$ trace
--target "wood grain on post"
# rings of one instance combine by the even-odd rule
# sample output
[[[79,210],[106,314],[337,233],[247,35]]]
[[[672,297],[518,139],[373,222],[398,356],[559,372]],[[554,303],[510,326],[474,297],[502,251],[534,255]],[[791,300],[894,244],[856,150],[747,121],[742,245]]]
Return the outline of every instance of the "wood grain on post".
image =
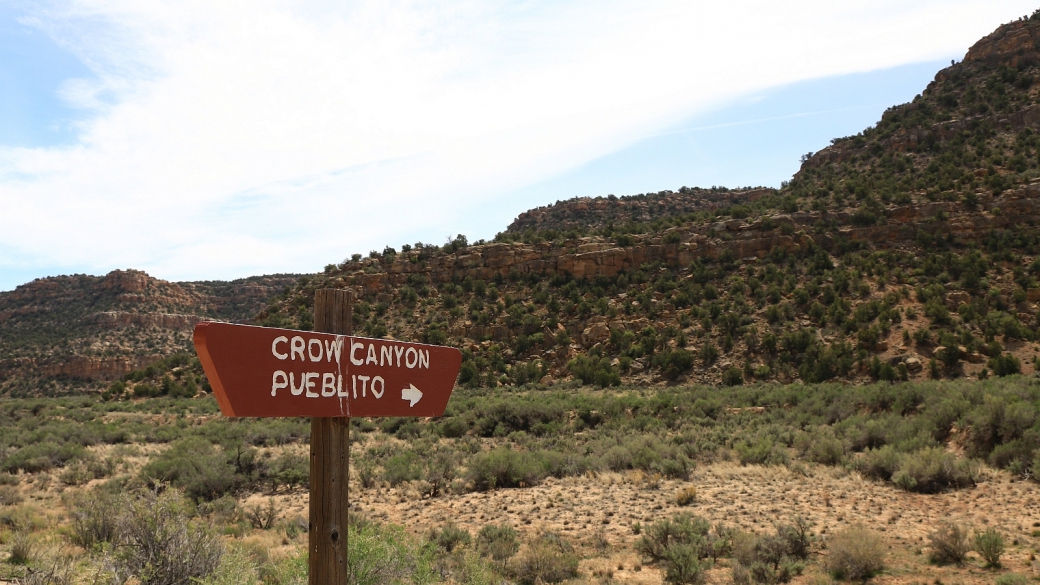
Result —
[[[347,549],[349,457],[349,418],[311,418],[310,496],[309,511],[309,585],[347,584]],[[354,298],[353,292],[339,289],[320,289],[315,291],[314,312],[314,331],[346,335],[352,334],[352,309]]]

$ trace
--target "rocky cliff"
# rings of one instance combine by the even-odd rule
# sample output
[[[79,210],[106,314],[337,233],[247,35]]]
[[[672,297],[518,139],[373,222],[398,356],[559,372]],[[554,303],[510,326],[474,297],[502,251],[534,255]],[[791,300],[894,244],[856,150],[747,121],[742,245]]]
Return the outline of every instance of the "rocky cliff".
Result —
[[[62,378],[109,380],[150,364],[172,353],[190,349],[190,331],[202,318],[246,322],[280,292],[296,281],[296,276],[282,275],[255,277],[229,282],[168,282],[135,270],[116,270],[104,276],[73,275],[39,279],[0,294],[0,384],[9,385],[31,379]]]
[[[965,60],[941,71],[913,102],[888,109],[878,124],[854,136],[841,138],[805,160],[800,171],[779,190],[686,189],[642,196],[573,199],[523,213],[493,243],[469,246],[461,237],[441,248],[425,246],[343,264],[305,281],[258,317],[271,324],[309,327],[309,299],[320,286],[354,288],[359,296],[355,318],[362,333],[456,344],[465,350],[462,384],[493,385],[571,378],[594,383],[691,381],[732,384],[754,380],[805,381],[996,375],[1034,370],[1040,289],[1040,105],[1035,81],[1039,75],[1040,15],[1003,26],[971,48]]]

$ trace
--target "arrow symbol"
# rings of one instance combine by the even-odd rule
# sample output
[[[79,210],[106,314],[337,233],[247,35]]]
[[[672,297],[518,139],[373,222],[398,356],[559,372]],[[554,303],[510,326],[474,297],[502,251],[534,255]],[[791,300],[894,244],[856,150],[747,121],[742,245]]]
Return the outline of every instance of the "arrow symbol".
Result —
[[[414,407],[416,403],[422,399],[423,393],[412,384],[410,383],[408,388],[402,389],[401,394],[402,399],[410,402],[409,407]]]

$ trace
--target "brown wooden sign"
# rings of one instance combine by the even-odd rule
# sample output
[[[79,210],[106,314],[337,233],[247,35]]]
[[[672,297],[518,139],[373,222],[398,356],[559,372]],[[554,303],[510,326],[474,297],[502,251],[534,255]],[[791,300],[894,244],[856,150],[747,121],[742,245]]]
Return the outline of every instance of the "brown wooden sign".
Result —
[[[195,347],[223,414],[236,417],[338,417],[401,416],[431,417],[443,414],[461,366],[462,352],[454,348],[389,340],[202,321],[194,330]]]

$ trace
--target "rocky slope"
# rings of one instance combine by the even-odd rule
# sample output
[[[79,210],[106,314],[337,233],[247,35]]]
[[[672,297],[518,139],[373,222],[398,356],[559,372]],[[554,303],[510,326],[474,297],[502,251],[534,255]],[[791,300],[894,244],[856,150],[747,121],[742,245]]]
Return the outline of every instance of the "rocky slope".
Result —
[[[612,225],[647,224],[663,220],[672,220],[687,214],[728,207],[732,205],[756,201],[766,196],[775,194],[775,189],[765,188],[728,189],[723,187],[713,187],[709,189],[681,187],[678,192],[667,191],[629,196],[585,197],[561,201],[521,213],[507,228],[506,234],[522,236],[526,233],[584,231],[603,228]]]
[[[363,333],[454,344],[466,349],[461,383],[477,386],[572,378],[594,383],[691,381],[736,384],[754,380],[807,381],[991,375],[1035,369],[1040,233],[1035,227],[1040,217],[1040,107],[1034,82],[1040,71],[1040,17],[1005,24],[971,48],[964,61],[943,70],[914,102],[888,109],[877,126],[839,140],[806,160],[798,174],[780,190],[688,190],[627,198],[577,199],[526,212],[492,243],[468,246],[465,237],[439,247],[386,251],[381,257],[349,261],[301,283],[286,298],[258,316],[266,323],[308,327],[312,290],[325,285],[357,290],[356,321]]]
[[[277,294],[296,281],[296,276],[284,275],[255,277],[229,282],[174,283],[153,278],[140,270],[116,270],[103,277],[76,275],[39,279],[0,294],[0,383],[5,388],[54,377],[109,380],[154,362],[170,354],[190,349],[190,331],[202,318],[246,322]]]

